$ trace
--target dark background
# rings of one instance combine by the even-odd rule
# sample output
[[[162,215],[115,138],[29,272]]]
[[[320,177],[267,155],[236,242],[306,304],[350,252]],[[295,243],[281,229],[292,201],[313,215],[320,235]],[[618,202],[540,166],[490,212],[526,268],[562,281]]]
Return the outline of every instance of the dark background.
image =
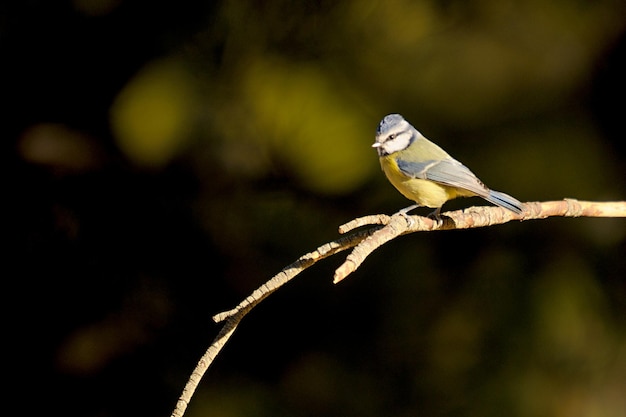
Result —
[[[3,112],[0,134],[6,146],[4,292],[7,405],[23,415],[58,413],[69,416],[162,416],[170,413],[193,367],[219,329],[210,316],[230,308],[290,262],[337,236],[337,226],[362,214],[392,213],[409,204],[384,178],[371,145],[380,118],[397,111],[493,187],[528,202],[570,197],[598,201],[624,200],[626,185],[624,109],[626,59],[626,3],[617,0],[563,1],[228,1],[31,0],[0,5],[0,77]],[[416,234],[397,239],[374,253],[357,272],[335,287],[331,276],[345,254],[325,260],[270,297],[248,316],[204,378],[188,410],[187,416],[625,416],[626,408],[626,225],[622,219],[548,219],[477,230]],[[450,209],[485,203],[467,198],[446,204]]]

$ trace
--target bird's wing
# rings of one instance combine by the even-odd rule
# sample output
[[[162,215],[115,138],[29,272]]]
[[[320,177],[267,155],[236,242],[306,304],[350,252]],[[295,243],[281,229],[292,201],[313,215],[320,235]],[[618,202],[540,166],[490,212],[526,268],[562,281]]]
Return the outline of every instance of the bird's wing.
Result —
[[[441,160],[434,160],[419,162],[411,162],[398,159],[396,161],[401,172],[410,177],[433,181],[448,186],[463,189],[471,192],[479,196],[484,197],[489,195],[489,189],[464,165],[452,158],[448,158]]]

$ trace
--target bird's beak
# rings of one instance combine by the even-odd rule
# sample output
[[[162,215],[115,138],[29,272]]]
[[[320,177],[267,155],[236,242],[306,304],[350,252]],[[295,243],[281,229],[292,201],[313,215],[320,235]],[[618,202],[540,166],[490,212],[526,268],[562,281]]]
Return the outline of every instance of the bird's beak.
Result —
[[[378,148],[383,145],[381,144],[383,143],[378,142],[376,142],[371,145],[374,148]]]

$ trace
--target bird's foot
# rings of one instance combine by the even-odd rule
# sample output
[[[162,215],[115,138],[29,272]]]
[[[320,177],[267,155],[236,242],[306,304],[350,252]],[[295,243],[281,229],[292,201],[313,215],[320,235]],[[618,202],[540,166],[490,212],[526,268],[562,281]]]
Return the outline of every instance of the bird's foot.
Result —
[[[419,207],[418,203],[405,208],[400,210],[396,213],[393,215],[399,215],[403,216],[406,220],[410,228],[413,225],[414,221],[407,213],[412,210]]]
[[[437,227],[441,227],[443,225],[444,221],[440,213],[441,209],[441,207],[439,207],[427,215],[427,217],[434,221]]]

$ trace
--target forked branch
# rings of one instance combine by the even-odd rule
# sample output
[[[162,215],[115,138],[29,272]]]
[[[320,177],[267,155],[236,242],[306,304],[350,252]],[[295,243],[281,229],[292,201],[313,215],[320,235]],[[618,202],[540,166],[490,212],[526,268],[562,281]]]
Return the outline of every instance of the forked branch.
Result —
[[[382,245],[398,236],[421,231],[467,229],[501,224],[514,220],[524,221],[555,216],[568,217],[626,217],[626,202],[589,202],[570,199],[557,201],[525,203],[525,210],[521,216],[499,207],[473,207],[465,210],[442,213],[442,221],[419,216],[393,215],[374,215],[358,218],[340,226],[339,233],[345,234],[359,227],[374,225],[368,229],[360,230],[329,243],[323,245],[303,256],[277,274],[247,297],[234,309],[217,314],[212,318],[216,323],[224,322],[223,327],[198,363],[191,375],[172,413],[172,417],[182,417],[203,375],[232,335],[245,315],[265,298],[309,267],[319,261],[344,250],[354,248],[345,261],[335,272],[334,283],[338,283],[356,270],[371,253]]]

